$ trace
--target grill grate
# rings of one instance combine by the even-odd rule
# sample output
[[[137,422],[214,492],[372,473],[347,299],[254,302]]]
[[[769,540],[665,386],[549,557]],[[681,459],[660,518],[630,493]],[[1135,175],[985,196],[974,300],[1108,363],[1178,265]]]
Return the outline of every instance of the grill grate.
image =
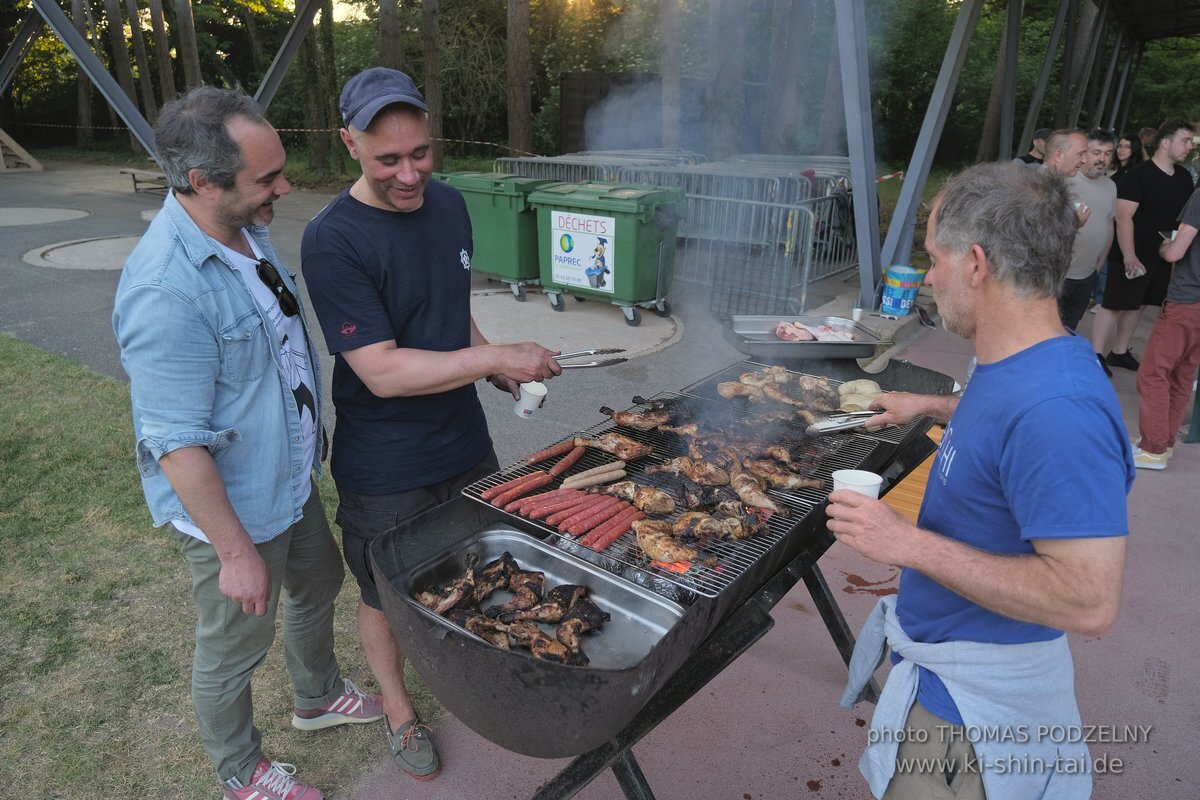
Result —
[[[694,564],[685,572],[675,572],[672,566],[646,561],[631,530],[599,554],[537,519],[523,521],[547,533],[547,542],[670,598],[678,587],[706,597],[716,597],[755,566],[773,548],[790,535],[799,535],[800,522],[825,500],[832,485],[831,473],[836,469],[857,468],[868,462],[884,442],[899,442],[907,432],[905,427],[881,434],[843,433],[810,439],[814,463],[809,474],[824,481],[824,488],[791,490],[767,489],[769,497],[790,512],[790,516],[770,515],[764,532],[752,538],[737,541],[709,540],[702,552],[718,559],[715,567]],[[630,408],[647,411],[653,401],[672,400],[683,402],[694,417],[705,420],[705,427],[717,427],[746,420],[756,410],[716,394],[716,383],[735,379],[745,371],[761,366],[753,362],[739,362],[677,393],[665,392]],[[671,480],[670,476],[646,473],[646,469],[687,453],[688,438],[671,433],[620,428],[607,419],[582,433],[593,438],[613,430],[653,448],[652,455],[627,464],[628,478],[646,485],[663,486]],[[482,503],[482,491],[545,466],[516,463],[467,487],[462,493]],[[616,460],[611,456],[590,447],[582,458],[568,471],[567,475]],[[806,437],[801,426],[781,422],[779,433],[798,440]],[[678,510],[662,519],[673,521],[682,513]]]

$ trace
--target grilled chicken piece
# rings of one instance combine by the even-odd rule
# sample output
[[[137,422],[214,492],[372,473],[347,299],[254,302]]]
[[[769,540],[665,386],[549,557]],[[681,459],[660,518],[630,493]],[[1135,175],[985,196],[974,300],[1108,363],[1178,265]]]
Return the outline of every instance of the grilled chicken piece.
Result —
[[[762,480],[742,468],[740,461],[736,460],[731,464],[730,479],[730,484],[743,502],[748,506],[766,509],[785,517],[790,515],[788,511],[775,503],[767,496]]]
[[[583,633],[599,628],[604,623],[611,619],[610,614],[601,610],[590,598],[581,598],[563,618],[556,630],[556,639],[573,653],[580,653],[580,640]]]
[[[629,501],[640,510],[646,513],[657,514],[671,514],[675,509],[675,502],[671,495],[659,488],[642,485],[630,480],[627,480],[589,490],[595,493],[601,493],[617,497]]]
[[[508,626],[507,634],[512,644],[529,648],[534,657],[556,663],[575,665],[583,665],[587,663],[587,658],[582,652],[574,653],[565,645],[546,635],[533,621],[520,621]]]
[[[789,382],[791,378],[791,374],[785,367],[773,366],[761,370],[757,370],[744,373],[739,376],[739,382],[750,386],[763,387],[769,384],[781,384]]]
[[[691,458],[681,456],[665,462],[661,465],[645,467],[645,472],[649,474],[658,474],[663,473],[683,476],[698,484],[709,486],[724,485],[730,482],[729,473],[713,464],[705,461],[698,461]]]
[[[696,423],[687,423],[679,425],[671,426],[667,425],[663,425],[658,428],[659,431],[670,433],[682,436],[697,436],[699,433],[699,425]]]
[[[505,551],[501,556],[486,565],[477,572],[473,594],[473,603],[477,606],[487,599],[495,590],[504,588],[508,585],[511,574],[515,571],[519,571],[519,567],[510,553]]]
[[[545,585],[545,576],[543,572],[535,571],[513,570],[509,576],[508,589],[514,593],[514,597],[510,602],[500,605],[494,605],[487,609],[485,613],[488,617],[495,618],[503,614],[531,608],[541,601]]]
[[[736,397],[745,397],[754,402],[758,402],[764,400],[764,394],[762,388],[753,385],[742,383],[738,381],[730,381],[728,382],[722,382],[717,384],[717,390],[721,397],[728,399],[732,399]]]
[[[655,430],[664,424],[671,421],[671,416],[669,412],[652,410],[646,412],[624,411],[618,412],[607,406],[601,406],[599,412],[610,417],[616,425],[641,431]]]
[[[813,404],[809,407],[816,408],[818,402],[822,402],[832,409],[837,407],[839,403],[839,390],[833,386],[827,378],[818,376],[802,375],[797,378],[796,383],[803,390],[814,400]]]
[[[709,537],[737,540],[748,538],[761,532],[766,528],[754,515],[748,513],[728,515],[721,514],[711,515],[698,512],[684,512],[672,525],[672,530],[675,535],[685,540],[697,539],[702,542]]]
[[[670,523],[663,521],[644,519],[634,521],[632,525],[638,545],[650,560],[671,563],[683,561],[693,563],[702,560],[700,552],[696,549],[680,543],[672,534],[672,527]],[[704,559],[704,563],[714,563],[715,559]]]
[[[462,575],[447,583],[436,586],[432,589],[416,593],[413,598],[423,606],[438,614],[442,614],[472,598],[476,576],[475,571],[479,558],[476,553],[469,553],[466,557],[466,572]]]
[[[782,467],[775,461],[767,459],[746,459],[741,463],[745,469],[771,486],[784,489],[823,488],[825,483],[820,479],[801,476]]]
[[[655,411],[663,411],[669,414],[672,420],[678,423],[682,423],[691,419],[694,413],[686,400],[681,397],[649,399],[636,395],[631,399],[635,404],[646,406]]]
[[[652,451],[651,447],[616,432],[609,432],[595,439],[582,436],[575,437],[574,442],[576,446],[586,446],[596,448],[614,455],[619,459],[628,461],[649,455]]]
[[[504,650],[510,650],[510,645],[506,626],[496,620],[488,618],[475,608],[456,608],[445,614],[446,618],[475,635]]]
[[[531,620],[539,622],[554,623],[560,622],[570,609],[587,594],[587,587],[573,584],[563,584],[549,590],[541,602],[527,609],[509,612],[499,616],[500,621],[507,624],[522,620]]]

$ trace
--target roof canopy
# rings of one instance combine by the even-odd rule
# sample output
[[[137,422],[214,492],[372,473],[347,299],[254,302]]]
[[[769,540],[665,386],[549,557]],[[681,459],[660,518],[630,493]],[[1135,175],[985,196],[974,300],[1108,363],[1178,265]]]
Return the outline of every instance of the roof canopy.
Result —
[[[1200,3],[1195,0],[1109,0],[1111,10],[1127,33],[1136,42],[1175,37],[1195,36],[1200,34]]]

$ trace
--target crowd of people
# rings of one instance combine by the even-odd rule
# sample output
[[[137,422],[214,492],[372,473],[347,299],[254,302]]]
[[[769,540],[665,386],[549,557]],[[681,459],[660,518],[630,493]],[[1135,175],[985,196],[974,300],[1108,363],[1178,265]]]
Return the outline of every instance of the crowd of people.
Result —
[[[254,717],[250,680],[272,644],[279,612],[298,730],[379,722],[397,768],[421,781],[442,770],[430,728],[418,719],[404,684],[404,648],[385,620],[368,553],[372,540],[499,468],[475,385],[483,380],[517,397],[519,383],[557,376],[556,353],[534,342],[491,344],[472,318],[469,291],[474,240],[462,195],[433,178],[427,104],[409,75],[376,67],[350,78],[340,95],[341,139],[362,174],[307,225],[300,263],[320,333],[335,360],[332,388],[336,424],[330,467],[339,498],[340,553],[315,485],[328,451],[317,350],[295,274],[282,263],[267,234],[276,200],[290,192],[281,138],[243,92],[201,86],[164,107],[155,125],[155,145],[171,191],[123,270],[112,321],[130,383],[138,471],[154,524],[167,527],[190,567],[197,624],[191,686],[199,736],[228,800],[321,800],[322,792],[298,780],[295,766],[266,756]],[[853,704],[889,645],[894,665],[877,708],[862,768],[876,797],[1087,797],[1091,776],[1081,771],[1004,772],[993,766],[1014,752],[1054,760],[1087,758],[1086,744],[971,737],[965,732],[1080,725],[1066,631],[1099,636],[1112,625],[1120,608],[1128,521],[1126,501],[1137,468],[1165,468],[1187,409],[1200,353],[1200,203],[1186,167],[1195,129],[1185,121],[1166,121],[1146,137],[1043,128],[1018,162],[977,165],[952,178],[933,203],[926,238],[931,286],[946,329],[973,341],[979,365],[961,396],[880,395],[871,428],[930,416],[947,425],[915,526],[878,500],[844,490],[829,494],[829,530],[868,559],[903,567],[899,595],[882,599],[859,639],[843,704]],[[333,648],[333,605],[348,567],[359,585],[358,632],[380,694],[366,693],[341,673]],[[1130,441],[1111,382],[1111,367],[1138,371],[1139,439]],[[1129,346],[1146,305],[1162,306],[1140,360]],[[922,757],[951,758],[947,770],[896,770]],[[1075,333],[1095,299],[1090,341]]]

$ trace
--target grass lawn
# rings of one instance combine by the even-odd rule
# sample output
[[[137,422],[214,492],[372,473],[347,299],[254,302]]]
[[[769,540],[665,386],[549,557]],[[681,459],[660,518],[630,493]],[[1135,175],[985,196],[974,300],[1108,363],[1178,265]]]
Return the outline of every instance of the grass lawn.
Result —
[[[0,337],[0,419],[9,420],[0,432],[0,546],[5,557],[0,562],[0,786],[29,787],[34,797],[72,799],[155,797],[210,800],[218,794],[216,778],[200,744],[191,708],[190,681],[194,621],[187,568],[170,537],[152,526],[137,480],[127,386],[6,335]],[[297,765],[301,778],[322,788],[330,798],[347,798],[360,775],[387,751],[379,724],[304,733],[291,729],[292,697],[278,640],[254,681],[257,720],[268,756]],[[358,587],[349,579],[339,599],[336,626],[338,656],[345,673],[365,688],[375,686],[358,643],[354,621]],[[409,671],[419,713],[426,719],[437,718],[441,709]],[[326,476],[319,487],[332,516],[332,482]]]

